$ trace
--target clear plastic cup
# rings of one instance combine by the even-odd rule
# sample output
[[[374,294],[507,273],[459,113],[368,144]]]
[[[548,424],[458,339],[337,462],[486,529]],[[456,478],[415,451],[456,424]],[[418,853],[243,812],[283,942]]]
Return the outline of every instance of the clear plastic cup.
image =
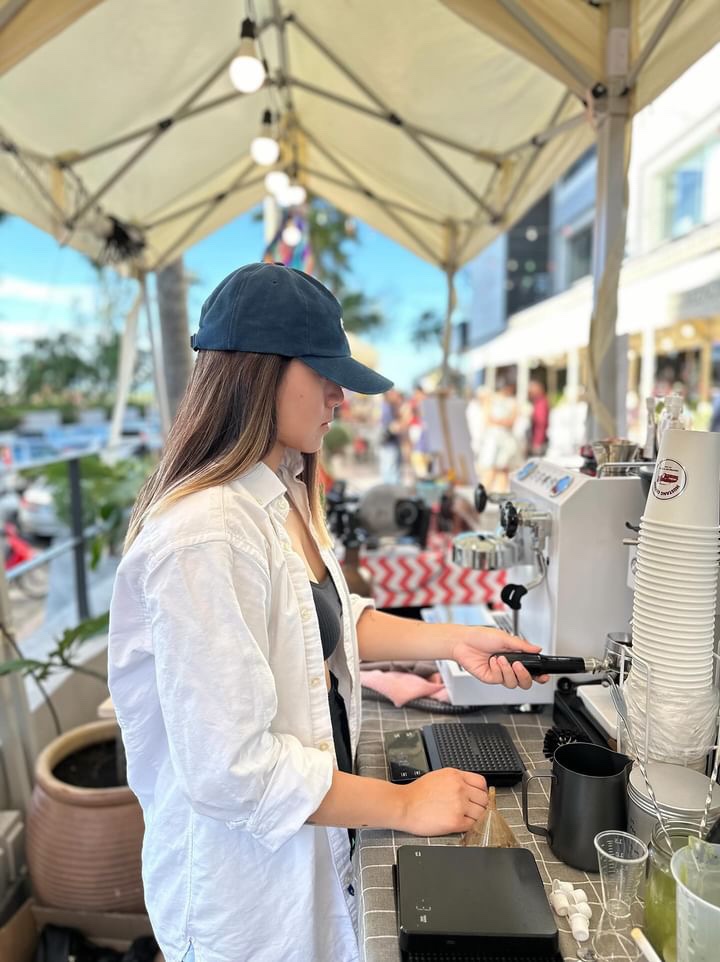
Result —
[[[677,958],[683,960],[703,962],[717,959],[720,951],[720,872],[712,870],[712,865],[699,865],[694,857],[691,845],[676,851],[671,860],[671,870],[676,886]],[[720,846],[708,845],[708,849],[718,849]]]
[[[648,848],[642,840],[626,832],[610,830],[602,832],[595,836],[594,842],[598,855],[604,911],[617,920],[629,917],[632,904],[645,871],[645,865],[648,855]]]

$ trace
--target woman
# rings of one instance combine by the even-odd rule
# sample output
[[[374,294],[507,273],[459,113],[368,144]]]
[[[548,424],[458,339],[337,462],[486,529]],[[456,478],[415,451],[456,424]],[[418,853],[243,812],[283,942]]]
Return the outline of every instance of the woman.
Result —
[[[498,390],[492,397],[489,404],[482,451],[481,463],[487,470],[485,485],[489,490],[501,493],[508,491],[509,485],[509,472],[519,454],[519,446],[514,430],[518,414],[518,406],[515,394],[515,385],[511,382],[501,382]]]
[[[128,779],[144,810],[143,876],[148,913],[167,962],[354,962],[358,957],[348,828],[389,827],[425,836],[465,831],[484,810],[487,795],[482,777],[451,770],[433,772],[407,787],[352,774],[360,717],[359,660],[454,658],[484,681],[530,687],[529,673],[487,652],[537,648],[500,632],[456,626],[430,626],[374,612],[370,601],[349,595],[324,524],[317,480],[317,453],[346,387],[363,393],[384,392],[391,382],[351,359],[338,302],[316,279],[279,265],[254,264],[235,271],[207,298],[193,346],[200,353],[160,464],[141,491],[132,516],[112,602],[109,653],[111,691],[127,751]]]

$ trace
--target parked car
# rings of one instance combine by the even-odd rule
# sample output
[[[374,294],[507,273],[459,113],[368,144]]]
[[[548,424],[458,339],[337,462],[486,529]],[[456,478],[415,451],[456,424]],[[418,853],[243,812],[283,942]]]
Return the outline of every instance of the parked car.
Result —
[[[54,538],[61,532],[62,526],[56,511],[52,487],[44,477],[40,477],[30,483],[21,496],[18,509],[18,523],[21,530],[24,534],[42,538]]]

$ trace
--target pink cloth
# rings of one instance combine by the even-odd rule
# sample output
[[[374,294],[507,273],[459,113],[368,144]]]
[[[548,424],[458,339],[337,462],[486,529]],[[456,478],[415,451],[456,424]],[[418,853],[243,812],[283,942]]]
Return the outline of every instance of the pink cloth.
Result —
[[[402,707],[416,698],[429,697],[442,702],[449,702],[449,695],[439,672],[436,672],[427,679],[408,672],[373,670],[360,670],[361,684],[383,695],[391,700],[396,707]]]

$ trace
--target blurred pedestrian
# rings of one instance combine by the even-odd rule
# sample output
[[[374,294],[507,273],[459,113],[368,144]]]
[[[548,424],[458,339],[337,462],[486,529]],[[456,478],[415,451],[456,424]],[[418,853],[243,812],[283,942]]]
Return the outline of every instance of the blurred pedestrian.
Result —
[[[403,426],[402,413],[403,396],[397,389],[392,388],[383,395],[381,411],[381,431],[379,449],[379,468],[382,482],[388,484],[401,484]]]
[[[491,394],[489,389],[485,385],[481,385],[476,388],[474,395],[468,403],[466,411],[466,419],[470,435],[471,446],[479,474],[483,466],[481,462]]]
[[[490,491],[507,492],[509,485],[509,472],[517,460],[519,453],[519,444],[513,431],[518,414],[518,408],[514,384],[509,381],[500,383],[499,389],[491,398],[489,404],[480,465],[485,469],[486,486]]]
[[[539,380],[531,380],[528,387],[528,397],[532,406],[529,436],[529,454],[533,456],[544,456],[548,447],[548,435],[550,408],[544,385]]]
[[[427,395],[421,385],[416,385],[412,394],[404,406],[403,415],[403,423],[407,425],[406,430],[409,448],[409,460],[414,473],[417,478],[425,478],[430,470],[430,455],[426,427],[422,407]]]

